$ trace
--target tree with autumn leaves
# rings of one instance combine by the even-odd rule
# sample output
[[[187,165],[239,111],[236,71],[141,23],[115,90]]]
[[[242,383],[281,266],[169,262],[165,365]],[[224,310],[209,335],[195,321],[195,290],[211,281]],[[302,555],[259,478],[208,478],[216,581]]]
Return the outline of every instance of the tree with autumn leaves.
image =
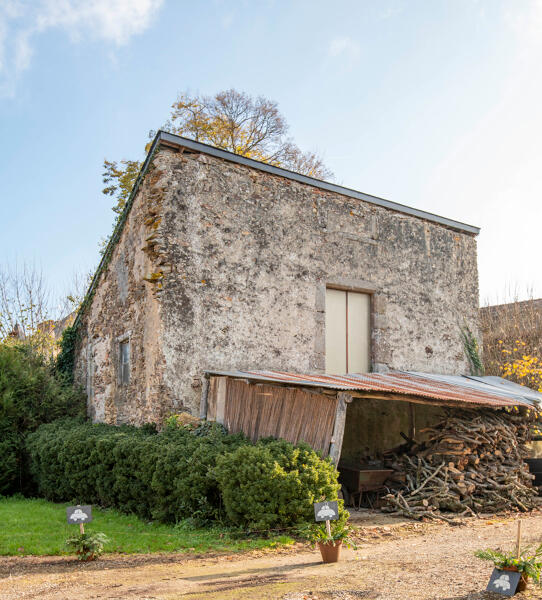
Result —
[[[288,135],[289,127],[275,102],[261,96],[253,97],[230,88],[211,96],[183,93],[172,106],[169,120],[163,125],[162,130],[199,141],[237,154],[319,179],[330,179],[332,174],[318,154],[310,151],[302,151]],[[141,167],[141,162],[132,160],[110,161],[105,159],[103,178],[104,186],[103,193],[115,198],[114,210],[118,215],[123,211]]]
[[[532,300],[508,303],[496,306],[485,307],[481,309],[481,323],[483,335],[484,365],[486,375],[497,375],[533,389],[542,392],[542,300]]]

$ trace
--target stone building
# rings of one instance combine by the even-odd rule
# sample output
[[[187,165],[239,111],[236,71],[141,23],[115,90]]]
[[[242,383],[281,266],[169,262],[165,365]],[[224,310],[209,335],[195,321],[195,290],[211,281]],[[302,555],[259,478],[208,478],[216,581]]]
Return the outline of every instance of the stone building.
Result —
[[[115,423],[161,421],[169,414],[183,410],[198,413],[203,371],[207,369],[272,369],[304,373],[384,371],[390,369],[460,374],[468,371],[460,330],[463,323],[478,332],[478,287],[475,227],[275,167],[160,131],[147,157],[131,197],[107,249],[76,322],[79,334],[76,356],[76,379],[87,388],[89,412],[94,420]]]

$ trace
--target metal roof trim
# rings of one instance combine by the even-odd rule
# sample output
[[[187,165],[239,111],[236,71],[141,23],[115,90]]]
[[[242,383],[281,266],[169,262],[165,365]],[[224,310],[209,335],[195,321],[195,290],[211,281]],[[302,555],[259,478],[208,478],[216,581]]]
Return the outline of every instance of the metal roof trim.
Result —
[[[415,372],[411,373],[437,382],[446,383],[476,392],[486,393],[503,398],[519,400],[523,404],[528,404],[533,407],[538,403],[542,403],[542,396],[536,392],[529,394],[527,389],[522,393],[515,389],[505,384],[513,383],[498,377],[483,377],[463,375],[458,376],[448,375],[441,375]],[[500,380],[498,384],[493,383],[490,379],[495,379]]]
[[[533,403],[542,402],[542,394],[536,391],[508,380],[495,376],[486,376],[482,377],[472,376],[465,376],[469,379],[480,381],[486,385],[490,385],[495,389],[502,392],[505,391],[511,394],[515,394]]]
[[[304,175],[252,159],[200,142],[160,130],[157,135],[159,139],[168,143],[213,156],[232,162],[253,168],[328,191],[337,193],[406,214],[437,223],[456,230],[468,233],[475,236],[479,234],[481,228],[461,222],[385,199],[368,194],[349,188]]]

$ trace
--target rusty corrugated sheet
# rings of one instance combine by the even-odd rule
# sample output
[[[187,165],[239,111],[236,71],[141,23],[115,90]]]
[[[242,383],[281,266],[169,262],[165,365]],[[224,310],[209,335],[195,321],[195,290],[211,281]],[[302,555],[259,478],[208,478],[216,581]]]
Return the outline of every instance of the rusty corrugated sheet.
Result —
[[[525,389],[525,396],[512,386],[495,384],[495,378],[479,378],[473,379],[466,376],[456,376],[395,371],[379,373],[337,375],[299,374],[277,371],[207,371],[212,375],[221,375],[265,382],[286,383],[295,386],[316,387],[372,393],[387,393],[405,396],[406,401],[410,395],[425,399],[453,403],[500,407],[524,405],[532,407],[537,401],[542,404],[542,394]],[[506,380],[499,380],[507,384]]]

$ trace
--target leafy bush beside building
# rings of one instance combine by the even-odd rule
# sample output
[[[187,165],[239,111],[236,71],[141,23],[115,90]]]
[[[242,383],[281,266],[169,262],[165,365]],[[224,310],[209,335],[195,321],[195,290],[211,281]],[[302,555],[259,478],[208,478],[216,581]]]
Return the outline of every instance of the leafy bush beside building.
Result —
[[[83,415],[85,410],[84,395],[55,374],[51,365],[28,345],[5,344],[1,343],[0,349],[0,495],[5,495],[20,491],[28,491],[29,483],[25,468],[24,439],[26,434],[38,428],[41,424],[50,422],[61,417]]]
[[[313,503],[325,498],[329,500],[336,499],[340,487],[337,481],[337,473],[331,462],[322,460],[307,444],[294,445],[283,440],[262,440],[254,445],[243,446],[218,458],[217,466],[212,472],[218,481],[227,515],[232,522],[251,529],[265,529],[278,526],[291,526],[303,521],[309,521],[314,518]]]
[[[64,420],[42,426],[28,437],[27,444],[31,467],[40,495],[50,500],[97,504],[165,522],[175,522],[189,517],[201,523],[216,521],[226,516],[230,522],[253,529],[262,529],[292,525],[312,518],[312,503],[323,498],[336,499],[338,490],[336,470],[328,460],[323,460],[304,443],[296,446],[281,440],[261,441],[254,445],[241,434],[230,435],[218,424],[203,423],[197,427],[167,427],[161,434],[150,428],[121,427]]]

